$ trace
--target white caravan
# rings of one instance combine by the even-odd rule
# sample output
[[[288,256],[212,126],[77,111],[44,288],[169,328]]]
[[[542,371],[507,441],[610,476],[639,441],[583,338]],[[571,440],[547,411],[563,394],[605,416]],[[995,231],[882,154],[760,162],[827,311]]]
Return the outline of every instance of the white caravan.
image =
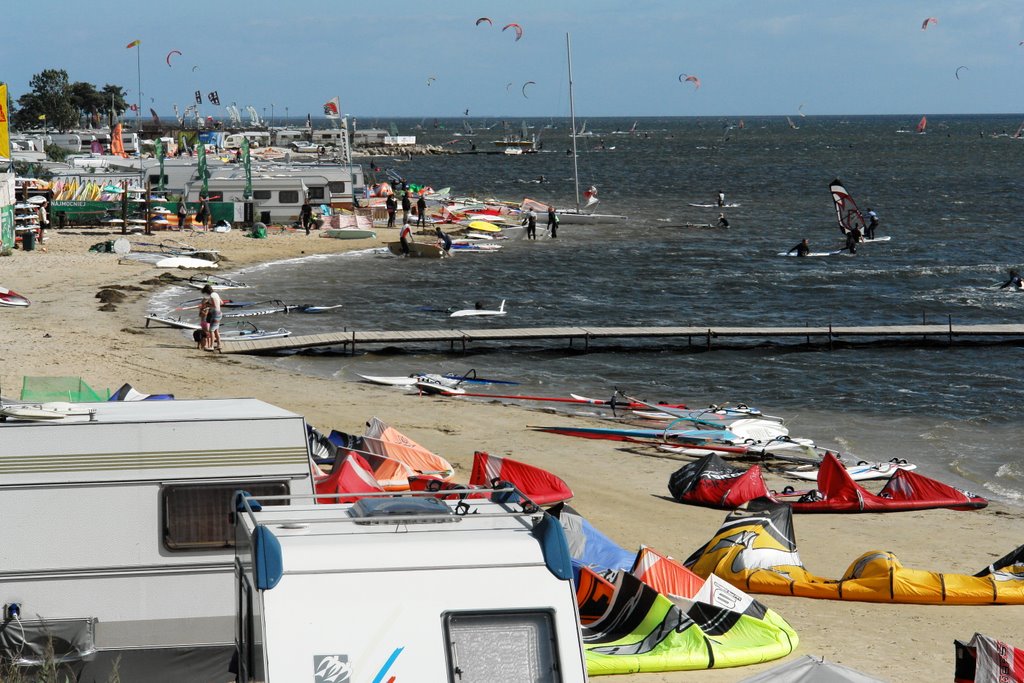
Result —
[[[509,683],[583,683],[587,678],[569,550],[559,522],[524,499],[512,488],[475,491],[463,500],[442,500],[432,493],[373,493],[352,504],[301,504],[293,498],[240,497],[236,522],[237,661],[240,683],[426,681]],[[290,502],[287,507],[267,503]]]
[[[219,400],[171,400],[66,404],[54,414],[32,407],[2,404],[0,428],[0,599],[4,608],[0,629],[0,658],[30,667],[47,658],[48,640],[52,640],[52,653],[70,679],[81,682],[134,681],[233,681],[228,672],[234,650],[233,557],[234,532],[231,524],[232,494],[241,488],[257,495],[313,493],[305,423],[301,416],[254,399]]]

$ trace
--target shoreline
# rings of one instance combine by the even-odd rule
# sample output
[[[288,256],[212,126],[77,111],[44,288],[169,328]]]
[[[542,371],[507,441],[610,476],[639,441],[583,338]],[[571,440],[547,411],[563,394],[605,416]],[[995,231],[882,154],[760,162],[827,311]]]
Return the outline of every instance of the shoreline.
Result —
[[[454,464],[458,481],[466,482],[475,449],[512,457],[546,468],[564,479],[577,494],[570,504],[619,544],[631,550],[644,543],[682,560],[714,534],[727,513],[677,504],[668,497],[667,477],[687,460],[636,454],[618,443],[569,438],[526,429],[549,411],[499,403],[416,396],[345,379],[304,375],[245,356],[202,353],[176,329],[145,326],[144,316],[150,298],[164,286],[158,278],[168,271],[140,262],[119,263],[117,254],[88,253],[89,245],[112,238],[103,233],[65,234],[51,229],[37,250],[0,258],[0,284],[27,296],[33,304],[25,309],[0,309],[7,363],[0,377],[0,390],[6,398],[18,398],[22,376],[81,376],[91,387],[115,389],[127,381],[145,393],[173,393],[178,398],[255,397],[301,414],[316,428],[362,433],[362,423],[375,415]],[[820,655],[888,681],[945,680],[953,675],[953,639],[967,640],[976,630],[1020,647],[1019,627],[1024,607],[976,607],[867,604],[754,595],[792,624],[802,641],[793,656]],[[804,564],[820,576],[839,577],[859,554],[874,548],[894,551],[907,567],[972,574],[1024,541],[1024,522],[1016,506],[996,502],[978,512],[933,511],[868,515],[797,515],[794,522]],[[218,250],[229,259],[212,272],[240,269],[270,262],[382,246],[392,234],[381,228],[375,240],[332,240],[295,232],[271,233],[265,241],[246,238],[239,231],[188,235],[193,246]],[[641,682],[699,680],[714,683],[739,680],[779,665],[779,661],[734,669],[625,675],[608,679]],[[104,313],[96,293],[105,288],[116,287],[126,298]],[[146,242],[183,236],[170,232],[129,238]],[[170,271],[184,280],[196,271]]]

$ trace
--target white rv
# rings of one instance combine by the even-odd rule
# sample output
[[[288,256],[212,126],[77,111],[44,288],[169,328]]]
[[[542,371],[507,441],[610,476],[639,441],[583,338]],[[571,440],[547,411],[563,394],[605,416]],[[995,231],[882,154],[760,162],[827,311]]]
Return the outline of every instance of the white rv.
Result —
[[[240,497],[236,522],[237,661],[240,683],[422,681],[458,683],[582,683],[587,677],[568,547],[559,522],[520,497],[512,488],[480,491],[462,501],[442,501],[433,494],[372,494],[353,504],[301,505],[294,498]],[[267,503],[291,502],[285,507]]]
[[[0,434],[0,516],[4,520],[0,540],[0,600],[4,609],[0,632],[0,658],[33,667],[46,657],[47,641],[52,639],[52,654],[78,682],[137,681],[232,681],[228,672],[234,650],[233,557],[234,532],[230,521],[233,495],[239,488],[259,495],[312,493],[305,420],[301,416],[254,399],[77,403],[64,417],[42,420],[39,409],[3,406]]]

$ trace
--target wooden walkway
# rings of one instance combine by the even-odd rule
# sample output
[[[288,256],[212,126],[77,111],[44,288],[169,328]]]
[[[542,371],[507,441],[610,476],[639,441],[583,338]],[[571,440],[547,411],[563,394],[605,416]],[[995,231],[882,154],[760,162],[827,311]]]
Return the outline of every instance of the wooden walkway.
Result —
[[[958,325],[948,322],[907,325],[788,327],[708,327],[654,326],[506,328],[484,329],[450,329],[387,331],[348,331],[262,340],[229,342],[223,345],[224,353],[262,354],[337,346],[348,352],[354,352],[357,347],[386,345],[406,347],[414,344],[447,345],[451,351],[464,351],[472,344],[482,342],[550,342],[563,341],[573,348],[577,342],[587,351],[592,340],[610,339],[623,340],[685,340],[688,345],[700,344],[711,350],[716,339],[742,338],[751,339],[799,338],[809,344],[813,341],[828,344],[855,339],[894,340],[955,343],[958,339],[987,337],[996,340],[1024,340],[1024,324],[992,324]]]

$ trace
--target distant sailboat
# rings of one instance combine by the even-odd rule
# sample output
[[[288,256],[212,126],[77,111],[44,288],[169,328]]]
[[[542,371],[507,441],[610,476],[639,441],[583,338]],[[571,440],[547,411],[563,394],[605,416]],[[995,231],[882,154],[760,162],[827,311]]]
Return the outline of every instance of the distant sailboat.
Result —
[[[927,121],[926,116],[922,116],[916,127],[916,132],[920,134],[926,133]]]

